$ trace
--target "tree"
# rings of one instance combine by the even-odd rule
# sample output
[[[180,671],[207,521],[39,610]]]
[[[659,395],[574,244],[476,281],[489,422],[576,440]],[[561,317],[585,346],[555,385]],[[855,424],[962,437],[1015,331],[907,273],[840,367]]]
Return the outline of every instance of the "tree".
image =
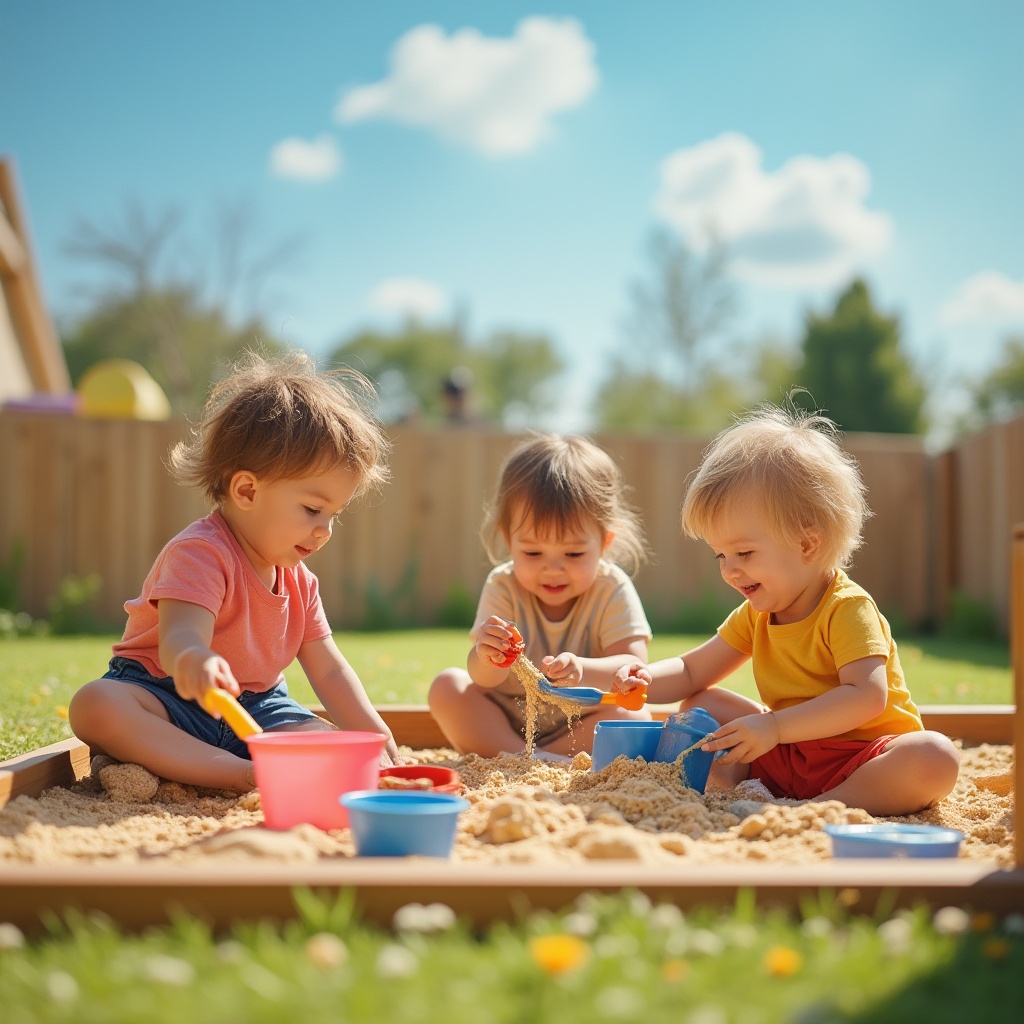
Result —
[[[923,431],[926,390],[922,379],[900,347],[900,330],[898,318],[885,316],[875,309],[866,282],[856,279],[838,299],[833,312],[827,316],[808,315],[802,344],[803,364],[799,383],[818,407],[822,409],[845,431],[867,431],[891,433],[918,433]]]
[[[973,387],[973,404],[978,415],[987,423],[1011,418],[1024,410],[1024,336],[1006,338],[1003,343],[1001,357],[997,365]]]
[[[381,396],[381,416],[390,423],[417,417],[430,423],[446,419],[443,386],[457,367],[472,384],[472,402],[480,419],[508,423],[545,410],[547,387],[564,367],[548,338],[505,331],[496,333],[479,344],[470,344],[459,326],[429,327],[413,319],[395,333],[363,332],[337,346],[328,357],[333,364],[354,368],[367,375],[377,386]]]
[[[648,242],[649,276],[630,287],[631,310],[626,322],[622,353],[616,357],[599,388],[594,403],[594,416],[599,428],[619,430],[684,429],[707,432],[722,428],[740,410],[792,386],[794,358],[784,347],[769,338],[753,345],[725,341],[722,336],[737,305],[737,294],[727,275],[727,254],[721,246],[713,247],[704,259],[697,259],[679,240],[663,231],[655,231]]]
[[[272,352],[281,349],[256,312],[266,279],[284,263],[295,244],[294,240],[249,258],[252,215],[241,205],[222,207],[217,211],[219,268],[216,272],[192,260],[184,272],[173,267],[172,250],[184,222],[180,213],[172,208],[152,218],[137,204],[128,202],[120,222],[103,227],[82,219],[64,246],[70,255],[100,270],[101,287],[91,296],[90,310],[63,333],[63,344],[73,382],[97,360],[116,357],[134,359],[146,368],[167,394],[174,410],[188,413],[200,407],[210,384],[224,365],[250,346]],[[212,289],[208,282],[219,279],[219,287]]]

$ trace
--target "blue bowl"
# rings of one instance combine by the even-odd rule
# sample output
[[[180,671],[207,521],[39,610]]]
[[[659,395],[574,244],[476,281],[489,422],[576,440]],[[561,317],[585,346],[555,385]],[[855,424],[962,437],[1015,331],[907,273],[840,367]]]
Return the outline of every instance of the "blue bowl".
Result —
[[[824,825],[824,830],[831,838],[834,858],[957,858],[964,836],[959,830],[937,826],[890,823],[864,824]]]
[[[592,759],[592,771],[600,771],[621,754],[630,759],[642,757],[648,762],[654,761],[663,726],[660,721],[631,721],[603,720],[595,725]]]
[[[432,792],[361,790],[340,795],[340,803],[347,810],[358,856],[381,857],[417,855],[447,858],[453,846],[459,814],[470,806],[468,800],[455,795]]]

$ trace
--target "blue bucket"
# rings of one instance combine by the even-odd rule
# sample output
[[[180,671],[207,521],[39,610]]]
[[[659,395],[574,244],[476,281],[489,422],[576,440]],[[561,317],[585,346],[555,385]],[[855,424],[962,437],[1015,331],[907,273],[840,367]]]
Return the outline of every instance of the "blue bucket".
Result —
[[[679,755],[703,737],[719,728],[719,723],[703,708],[694,708],[670,716],[666,721],[655,753],[655,761],[674,762]],[[701,793],[705,791],[708,778],[715,754],[696,748],[686,755],[682,763],[682,779],[687,786]]]
[[[379,857],[417,855],[447,858],[453,847],[459,813],[469,808],[469,801],[459,796],[432,792],[364,790],[341,794],[340,801],[347,811],[358,856]]]
[[[595,726],[592,759],[592,770],[598,771],[605,767],[621,754],[631,759],[642,757],[648,762],[655,760],[655,755],[662,733],[662,723],[657,721],[628,721],[607,720],[598,722]]]

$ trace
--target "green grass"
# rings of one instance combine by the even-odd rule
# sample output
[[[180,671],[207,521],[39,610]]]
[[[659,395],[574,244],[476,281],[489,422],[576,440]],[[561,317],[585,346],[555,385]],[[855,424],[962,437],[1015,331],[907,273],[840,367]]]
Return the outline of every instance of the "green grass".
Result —
[[[445,1024],[597,1024],[604,1020],[711,1024],[773,1022],[883,1024],[925,1019],[931,1024],[1017,1020],[1024,999],[1024,916],[970,918],[951,909],[854,918],[842,909],[842,895],[828,895],[792,914],[755,907],[752,893],[743,893],[734,911],[680,911],[651,905],[636,893],[584,898],[561,914],[524,913],[520,920],[474,932],[457,922],[433,935],[398,927],[385,931],[355,920],[345,892],[334,902],[297,891],[300,919],[288,925],[240,924],[228,935],[216,936],[189,917],[141,935],[127,935],[100,919],[55,915],[47,934],[27,940],[0,918],[0,1004],[5,1022],[192,1024],[342,1019],[358,1024],[391,1020]],[[0,760],[71,735],[61,714],[77,687],[104,671],[113,637],[28,638],[0,643]],[[430,679],[442,666],[462,663],[468,646],[464,630],[338,635],[338,641],[376,703],[423,703]],[[928,638],[904,641],[901,651],[911,689],[919,703],[1011,703],[1012,683],[1006,647]],[[555,947],[578,955],[576,967],[561,974],[531,943],[539,935],[560,936]],[[652,659],[679,654],[700,638],[663,635],[652,644]],[[301,701],[314,698],[295,665],[287,672],[292,691]],[[753,696],[749,671],[729,683]]]
[[[105,670],[114,636],[28,637],[0,642],[0,661],[4,668],[0,694],[0,760],[67,738],[72,734],[62,714],[76,689]],[[465,630],[450,629],[371,633],[338,633],[338,644],[359,675],[375,704],[423,704],[432,677],[447,665],[464,664],[469,645]],[[908,639],[900,644],[901,658],[911,691],[918,704],[1008,704],[1014,701],[1007,645],[930,637]],[[682,654],[706,638],[664,634],[651,642],[651,660]],[[301,702],[315,703],[315,697],[297,663],[286,671],[290,691]],[[729,687],[754,698],[756,691],[748,665],[728,681]]]
[[[934,916],[922,909],[875,920],[847,915],[829,899],[796,915],[754,908],[752,894],[742,892],[734,910],[681,912],[629,892],[614,896],[586,896],[560,914],[537,913],[475,933],[458,923],[420,914],[418,928],[374,929],[353,919],[346,893],[334,902],[298,892],[302,919],[287,925],[245,924],[218,938],[192,918],[140,936],[127,936],[107,924],[72,916],[44,938],[21,944],[9,927],[0,932],[0,989],[5,1021],[80,1024],[157,1024],[344,1020],[356,1024],[394,1021],[409,1024],[595,1024],[602,1021],[709,1024],[776,1022],[888,1024],[1017,1020],[1024,993],[1024,940],[1021,917],[974,919],[945,909]]]

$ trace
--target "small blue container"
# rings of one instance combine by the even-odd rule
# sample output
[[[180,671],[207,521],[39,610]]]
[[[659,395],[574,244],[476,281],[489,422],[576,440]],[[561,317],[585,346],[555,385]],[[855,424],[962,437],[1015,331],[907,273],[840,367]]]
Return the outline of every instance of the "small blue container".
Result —
[[[964,836],[962,832],[948,827],[895,823],[877,823],[873,824],[825,824],[824,831],[831,837],[833,858],[954,858],[958,856]]]
[[[662,733],[662,723],[657,721],[628,721],[609,720],[598,722],[595,727],[592,758],[592,770],[598,771],[605,767],[621,754],[630,759],[642,757],[648,762],[655,760],[655,755]]]
[[[358,855],[365,857],[383,857],[416,855],[446,858],[451,855],[459,814],[470,806],[467,800],[459,796],[431,792],[362,790],[344,794],[338,799],[347,811]]]
[[[699,740],[719,728],[719,723],[701,707],[670,715],[666,720],[655,754],[656,761],[674,762],[680,754]],[[716,754],[696,748],[686,755],[682,763],[682,779],[687,786],[701,793],[705,791],[709,773]]]

